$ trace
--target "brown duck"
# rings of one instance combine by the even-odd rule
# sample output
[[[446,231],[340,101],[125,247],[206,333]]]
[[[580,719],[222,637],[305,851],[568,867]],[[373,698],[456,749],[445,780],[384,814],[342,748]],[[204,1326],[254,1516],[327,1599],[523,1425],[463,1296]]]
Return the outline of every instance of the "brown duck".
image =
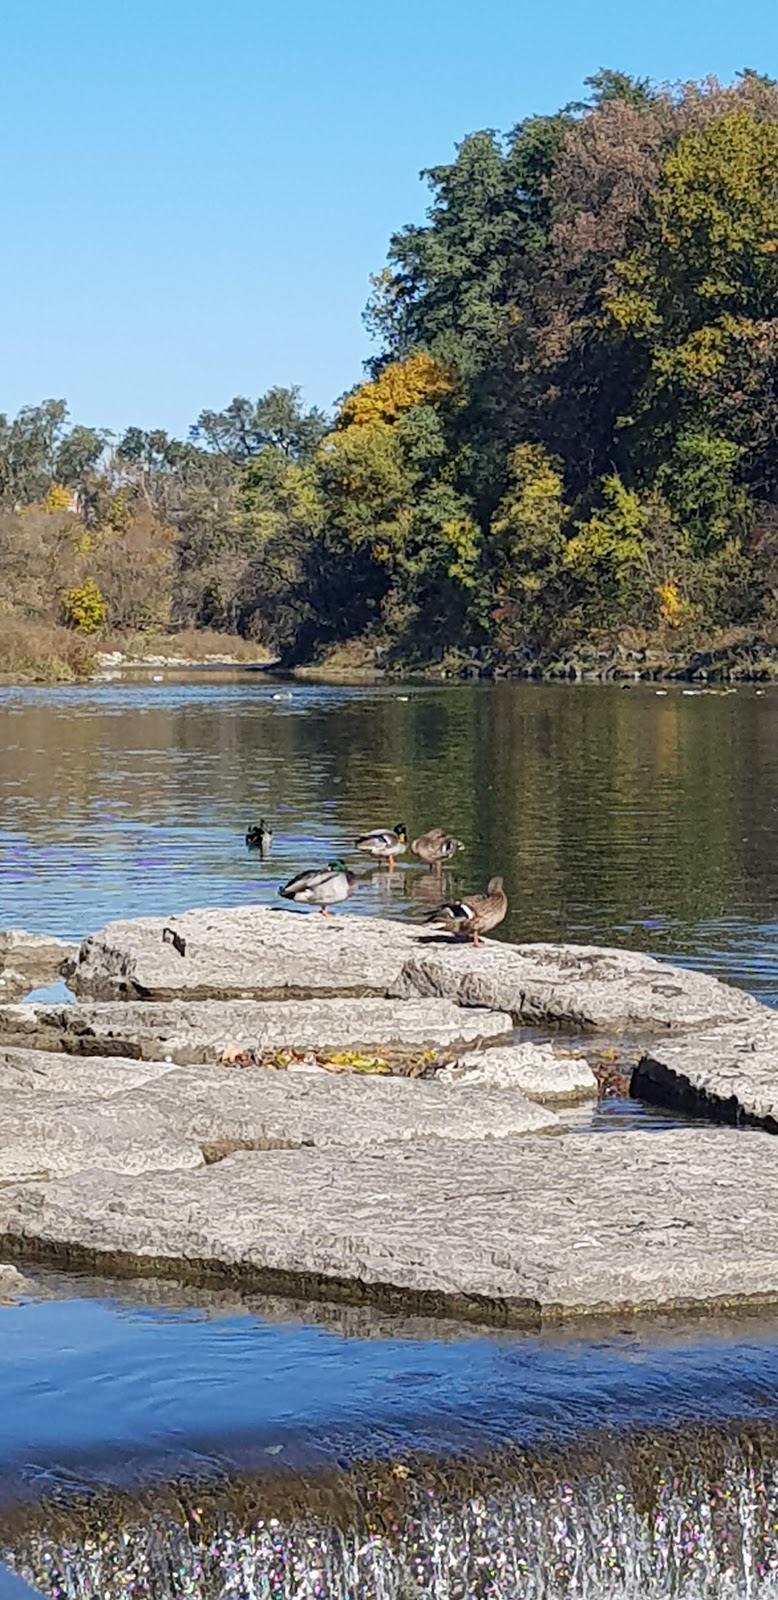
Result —
[[[442,905],[426,919],[428,925],[467,939],[477,946],[480,934],[488,933],[505,918],[508,903],[501,876],[495,876],[489,881],[486,894],[470,896],[467,900]]]
[[[460,841],[436,827],[411,842],[411,851],[421,860],[431,866],[437,866],[450,859],[456,852],[464,847]]]

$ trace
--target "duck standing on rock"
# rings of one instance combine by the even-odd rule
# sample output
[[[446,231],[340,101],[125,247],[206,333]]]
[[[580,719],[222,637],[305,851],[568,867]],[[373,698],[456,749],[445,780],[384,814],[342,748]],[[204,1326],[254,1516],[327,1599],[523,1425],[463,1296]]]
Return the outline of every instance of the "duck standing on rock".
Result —
[[[453,857],[463,846],[462,842],[447,834],[441,829],[436,827],[411,842],[411,851],[421,860],[434,868]]]
[[[299,874],[278,890],[279,895],[296,903],[320,906],[322,915],[329,915],[328,906],[346,901],[353,893],[357,882],[356,875],[347,869],[340,859],[329,863],[326,869],[312,869]]]
[[[399,823],[392,829],[381,829],[370,832],[355,840],[355,847],[377,858],[388,860],[389,870],[393,869],[395,857],[405,852],[407,845],[407,830],[404,823]]]
[[[428,925],[467,939],[477,946],[479,942],[479,934],[488,933],[505,918],[508,903],[501,876],[495,876],[489,881],[486,894],[474,895],[465,900],[442,905],[426,919]]]
[[[262,818],[257,826],[250,827],[247,831],[245,837],[245,842],[248,849],[259,853],[262,859],[269,851],[273,836],[273,831]]]

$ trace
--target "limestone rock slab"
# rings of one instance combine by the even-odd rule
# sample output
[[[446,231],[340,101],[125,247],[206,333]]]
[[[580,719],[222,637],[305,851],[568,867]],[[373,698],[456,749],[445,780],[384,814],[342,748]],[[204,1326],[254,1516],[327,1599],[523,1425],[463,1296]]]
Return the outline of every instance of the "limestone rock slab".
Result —
[[[7,1048],[0,1050],[0,1181],[27,1172],[57,1174],[97,1165],[132,1171],[176,1168],[218,1158],[237,1148],[279,1148],[335,1146],[353,1152],[375,1143],[473,1139],[497,1140],[527,1134],[559,1131],[556,1115],[513,1090],[488,1089],[462,1103],[438,1081],[319,1072],[299,1074],[218,1065],[179,1067],[164,1063],[132,1063],[114,1058],[80,1057]]]
[[[0,929],[0,974],[9,969],[28,980],[27,988],[54,981],[65,965],[75,959],[78,946],[53,936],[16,929]]]
[[[764,1220],[778,1212],[778,1142],[766,1134],[716,1128],[647,1133],[569,1135],[552,1140],[386,1145],[355,1153],[347,1163],[336,1150],[280,1151],[234,1155],[212,1167],[175,1177],[84,1174],[50,1185],[0,1186],[0,1245],[18,1258],[41,1253],[108,1270],[114,1257],[141,1270],[218,1270],[239,1283],[314,1299],[349,1299],[516,1323],[625,1310],[702,1308],[778,1297],[778,1235]]]
[[[630,1091],[634,1098],[698,1114],[714,1120],[758,1122],[774,1133],[778,1132],[778,1014],[762,1006],[748,1022],[694,1033],[689,1036],[657,1040],[646,1049],[633,1074]]]
[[[185,1064],[219,1061],[226,1050],[328,1049],[401,1045],[413,1046],[458,1047],[511,1037],[513,1019],[507,1014],[460,1007],[448,1000],[399,1001],[367,997],[361,1000],[334,998],[300,1001],[236,1001],[102,1002],[67,1005],[0,1005],[0,1043],[85,1054],[115,1055],[157,1061],[166,1058]]]
[[[341,995],[346,996],[385,995],[417,941],[418,930],[397,921],[341,915],[329,917],[250,905],[230,910],[194,910],[168,918],[149,918],[110,924],[83,942],[71,983],[77,995],[99,999],[278,999]]]
[[[197,1141],[211,1158],[240,1145],[259,1148],[339,1146],[351,1151],[386,1142],[485,1140],[491,1142],[526,1134],[557,1131],[558,1122],[553,1112],[512,1091],[485,1088],[479,1096],[461,1097],[436,1081],[320,1072],[301,1074],[215,1066],[206,1068],[181,1067],[111,1102],[121,1122],[125,1106],[147,1112],[183,1141]]]
[[[20,1299],[32,1296],[39,1297],[41,1292],[39,1287],[34,1281],[23,1274],[12,1264],[0,1263],[0,1306],[13,1304]]]
[[[480,1090],[483,1086],[517,1090],[537,1102],[548,1105],[571,1104],[589,1098],[596,1098],[598,1089],[596,1077],[585,1059],[556,1051],[550,1045],[527,1042],[514,1046],[496,1047],[486,1052],[466,1054],[437,1074],[437,1081],[449,1084],[463,1090]]]
[[[163,1062],[135,1063],[110,1056],[82,1058],[56,1053],[0,1045],[0,1108],[26,1097],[41,1099],[55,1095],[66,1097],[71,1101],[107,1099],[126,1090],[135,1089],[171,1071],[171,1064]]]
[[[186,1141],[170,1131],[162,1117],[150,1113],[148,1107],[122,1108],[120,1119],[105,1101],[83,1101],[75,1105],[54,1096],[43,1106],[24,1103],[0,1109],[0,1185],[34,1176],[47,1180],[90,1169],[138,1174],[152,1171],[168,1173],[183,1171],[203,1164],[203,1153],[195,1141]]]
[[[509,1012],[518,1020],[529,1023],[554,1023],[578,1029],[630,1034],[697,1029],[756,1017],[761,1009],[753,998],[704,974],[664,964],[644,954],[624,950],[571,945],[505,945],[494,941],[477,950],[471,947],[426,943],[409,956],[393,993],[403,998],[423,996],[448,997],[463,1005],[476,1005]]]

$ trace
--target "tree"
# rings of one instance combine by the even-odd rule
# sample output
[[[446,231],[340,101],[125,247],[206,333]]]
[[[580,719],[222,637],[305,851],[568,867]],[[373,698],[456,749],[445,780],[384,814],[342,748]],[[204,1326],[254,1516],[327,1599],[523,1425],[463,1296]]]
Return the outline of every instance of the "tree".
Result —
[[[304,460],[311,456],[327,429],[327,418],[316,408],[305,410],[298,387],[274,387],[256,401],[237,396],[223,412],[203,411],[190,431],[190,439],[238,463],[251,458],[267,447],[278,449],[289,459]]]

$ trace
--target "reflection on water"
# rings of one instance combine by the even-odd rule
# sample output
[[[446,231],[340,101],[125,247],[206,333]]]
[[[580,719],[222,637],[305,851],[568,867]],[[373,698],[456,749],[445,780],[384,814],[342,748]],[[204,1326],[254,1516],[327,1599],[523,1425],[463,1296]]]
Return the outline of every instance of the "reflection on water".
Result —
[[[739,1322],[712,1332],[694,1324],[663,1327],[622,1318],[618,1326],[583,1337],[560,1334],[478,1336],[450,1322],[437,1338],[435,1324],[376,1318],[376,1328],[334,1308],[317,1308],[296,1322],[290,1304],[273,1307],[273,1321],[226,1292],[224,1300],[191,1290],[182,1307],[173,1291],[156,1284],[144,1304],[142,1286],[116,1297],[55,1299],[0,1309],[0,1500],[18,1498],[18,1475],[30,1481],[141,1483],[147,1473],[257,1468],[272,1459],[308,1471],[359,1458],[389,1458],[410,1450],[439,1453],[573,1438],[596,1427],[617,1431],[689,1421],[753,1418],[778,1424],[778,1322],[772,1319]]]
[[[11,922],[78,937],[111,917],[274,898],[278,884],[298,868],[347,850],[361,830],[406,819],[412,833],[440,823],[465,841],[468,848],[445,875],[443,893],[482,887],[491,872],[504,872],[511,901],[503,936],[514,939],[565,938],[636,946],[688,959],[778,1001],[778,693],[688,697],[672,690],[660,698],[644,687],[483,684],[357,687],[294,685],[291,700],[276,701],[272,682],[244,677],[0,691],[0,738],[4,752],[0,782],[0,924]],[[354,911],[422,915],[439,897],[434,876],[405,860],[393,875],[364,861]],[[269,862],[246,853],[242,835],[262,814],[277,831]]]

